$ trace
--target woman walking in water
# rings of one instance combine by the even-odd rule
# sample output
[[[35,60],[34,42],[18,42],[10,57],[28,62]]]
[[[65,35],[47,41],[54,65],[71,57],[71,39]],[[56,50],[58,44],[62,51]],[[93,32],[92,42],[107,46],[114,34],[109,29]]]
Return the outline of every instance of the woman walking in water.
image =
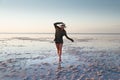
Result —
[[[62,22],[56,22],[55,24],[54,22],[55,31],[56,29],[55,34],[55,39],[54,40],[56,45],[57,51],[59,58],[59,62],[61,62],[62,49],[63,43],[63,36],[67,36],[65,37],[73,42],[74,42],[74,40],[68,37],[66,32],[64,28],[66,27],[64,23]]]

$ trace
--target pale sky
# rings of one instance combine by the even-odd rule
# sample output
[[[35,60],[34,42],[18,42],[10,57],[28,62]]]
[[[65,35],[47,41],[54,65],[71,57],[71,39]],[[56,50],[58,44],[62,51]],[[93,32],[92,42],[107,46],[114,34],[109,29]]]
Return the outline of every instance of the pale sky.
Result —
[[[56,22],[62,22],[66,23],[67,27],[66,30],[70,33],[119,33],[120,31],[120,0],[0,0],[0,33],[5,32],[13,32],[11,33],[20,32],[34,32],[41,33],[54,33],[54,28],[53,23]]]

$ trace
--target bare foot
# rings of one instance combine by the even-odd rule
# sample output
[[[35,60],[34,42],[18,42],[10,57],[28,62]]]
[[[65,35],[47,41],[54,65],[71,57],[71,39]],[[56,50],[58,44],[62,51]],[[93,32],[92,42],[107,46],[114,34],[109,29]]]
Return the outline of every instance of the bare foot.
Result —
[[[61,62],[62,61],[60,56],[59,58],[59,62]]]

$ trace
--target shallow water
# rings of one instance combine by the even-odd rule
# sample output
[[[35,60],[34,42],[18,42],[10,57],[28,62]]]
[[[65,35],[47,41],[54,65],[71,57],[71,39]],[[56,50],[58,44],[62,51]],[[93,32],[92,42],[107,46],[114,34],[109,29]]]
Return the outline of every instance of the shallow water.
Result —
[[[86,79],[95,80],[110,80],[108,79],[115,80],[119,80],[120,72],[120,44],[120,35],[101,35],[95,34],[97,35],[85,34],[86,35],[80,34],[69,34],[69,36],[73,38],[76,42],[72,43],[68,40],[64,38],[63,52],[62,59],[62,63],[58,63],[58,57],[56,53],[56,49],[55,45],[53,41],[54,37],[54,34],[0,34],[0,80],[88,80]]]

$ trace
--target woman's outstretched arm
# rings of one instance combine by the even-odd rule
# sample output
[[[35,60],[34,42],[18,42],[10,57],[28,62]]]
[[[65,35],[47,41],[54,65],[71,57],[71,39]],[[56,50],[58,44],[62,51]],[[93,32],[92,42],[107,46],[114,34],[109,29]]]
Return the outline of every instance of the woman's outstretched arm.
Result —
[[[65,35],[67,39],[71,40],[73,43],[74,41],[72,38],[68,37],[66,32],[65,30]]]

